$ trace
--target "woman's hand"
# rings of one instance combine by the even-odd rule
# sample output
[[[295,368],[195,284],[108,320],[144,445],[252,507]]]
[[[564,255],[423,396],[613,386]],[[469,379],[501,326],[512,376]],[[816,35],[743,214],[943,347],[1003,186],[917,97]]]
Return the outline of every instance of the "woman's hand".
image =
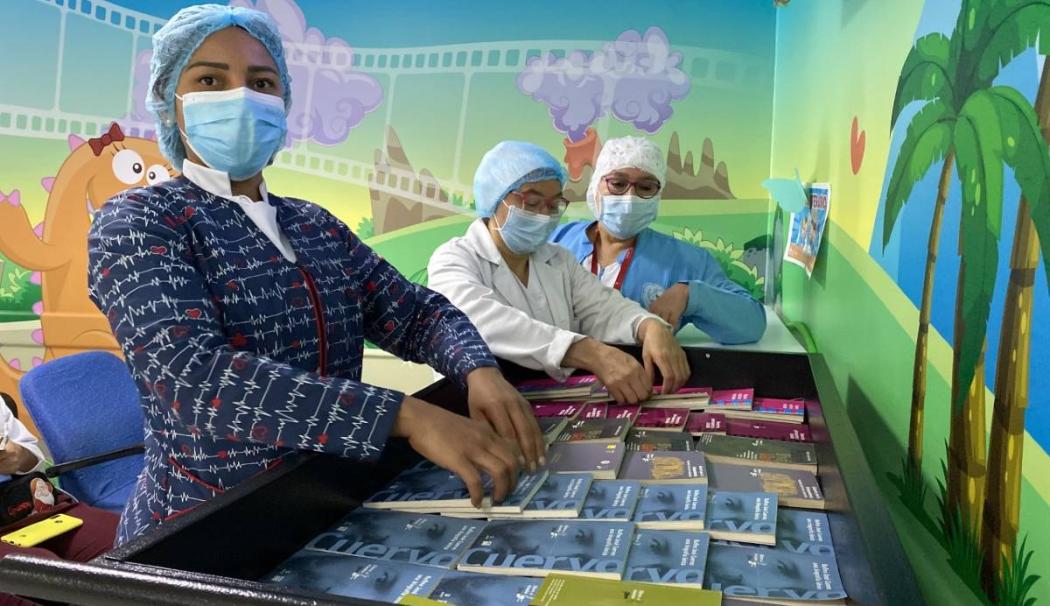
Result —
[[[671,286],[661,295],[650,304],[649,311],[661,318],[673,327],[678,327],[689,301],[689,288],[688,284],[679,283]]]
[[[0,451],[0,474],[5,475],[10,475],[26,473],[35,467],[39,461],[33,453],[13,441],[8,440],[4,449]]]
[[[498,369],[484,366],[469,373],[466,380],[468,389],[468,407],[471,418],[488,424],[503,438],[517,444],[523,457],[519,461],[533,471],[547,463],[544,456],[545,448],[541,432],[527,400],[506,380]]]
[[[610,394],[617,402],[635,404],[649,398],[652,390],[652,381],[638,361],[628,354],[618,349],[595,340],[588,337],[578,341],[571,346],[562,361],[562,365],[587,370],[595,374],[605,386]]]
[[[651,318],[644,321],[639,328],[639,336],[642,346],[642,356],[646,374],[651,381],[654,377],[654,367],[659,369],[663,378],[662,393],[667,394],[674,393],[687,381],[691,373],[685,353],[668,328],[658,321]]]
[[[413,449],[437,465],[456,474],[466,485],[473,505],[480,508],[484,495],[482,471],[493,479],[493,503],[501,503],[514,489],[520,469],[515,445],[496,434],[486,423],[458,415],[418,399],[406,396],[394,424],[392,435],[407,438]]]

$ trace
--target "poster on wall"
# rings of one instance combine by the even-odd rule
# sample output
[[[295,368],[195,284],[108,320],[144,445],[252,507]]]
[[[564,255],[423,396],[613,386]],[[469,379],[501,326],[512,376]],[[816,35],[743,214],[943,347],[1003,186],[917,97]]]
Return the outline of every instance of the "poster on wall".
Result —
[[[785,260],[805,268],[807,277],[811,277],[814,268],[829,210],[830,200],[830,184],[824,183],[815,183],[810,186],[808,200],[804,208],[791,216],[790,231],[785,256]]]

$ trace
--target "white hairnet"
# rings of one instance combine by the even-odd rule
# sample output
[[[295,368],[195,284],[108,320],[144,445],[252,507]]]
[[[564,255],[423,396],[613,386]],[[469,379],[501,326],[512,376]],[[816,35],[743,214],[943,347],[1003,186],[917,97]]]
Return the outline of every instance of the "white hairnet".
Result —
[[[612,172],[626,168],[636,168],[652,174],[662,185],[666,185],[666,160],[662,151],[655,143],[644,137],[627,136],[608,140],[604,144],[598,156],[587,192],[587,205],[596,218],[598,216],[595,201],[600,180]]]
[[[178,81],[192,54],[210,34],[228,27],[240,27],[261,42],[270,53],[277,67],[284,92],[283,96],[286,112],[291,104],[290,78],[284,56],[282,39],[275,23],[264,12],[246,8],[206,4],[187,7],[179,11],[159,30],[153,35],[153,52],[150,67],[150,81],[146,102],[147,108],[156,116],[158,142],[162,152],[177,168],[181,167],[185,152],[175,120],[175,91]]]
[[[565,172],[560,163],[548,152],[535,144],[518,141],[502,141],[484,155],[476,171],[473,184],[476,212],[479,217],[491,217],[499,203],[512,191],[524,184],[547,180],[558,180],[563,187],[566,179]]]

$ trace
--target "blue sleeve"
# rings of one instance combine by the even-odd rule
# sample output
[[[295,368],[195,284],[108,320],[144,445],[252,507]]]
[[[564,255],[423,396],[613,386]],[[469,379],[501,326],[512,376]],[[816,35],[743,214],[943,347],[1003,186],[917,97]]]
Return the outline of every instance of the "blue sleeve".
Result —
[[[366,338],[382,348],[406,360],[429,365],[465,388],[467,374],[478,367],[497,367],[497,362],[477,330],[464,313],[450,303],[444,296],[407,280],[391,265],[348,230],[350,266],[356,268],[361,279],[362,298]]]
[[[381,454],[403,400],[404,394],[347,379],[323,377],[259,355],[233,349],[226,340],[218,311],[202,274],[196,269],[186,233],[162,220],[162,201],[143,193],[124,193],[101,210],[95,218],[88,240],[90,297],[109,320],[140,392],[150,397],[143,398],[147,416],[161,416],[182,432],[201,433],[213,439],[236,439],[303,450],[323,451],[358,460],[375,460]]]
[[[701,269],[699,278],[685,281],[689,288],[689,299],[681,322],[691,323],[720,343],[730,345],[756,342],[761,338],[766,328],[766,317],[763,305],[752,297],[747,290],[727,277],[718,262],[706,251],[691,247],[697,254],[693,266]]]

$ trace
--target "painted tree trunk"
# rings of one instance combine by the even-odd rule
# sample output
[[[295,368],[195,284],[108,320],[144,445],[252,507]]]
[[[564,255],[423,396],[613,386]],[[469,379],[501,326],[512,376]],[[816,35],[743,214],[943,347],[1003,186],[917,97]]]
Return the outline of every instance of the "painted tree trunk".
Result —
[[[924,418],[925,397],[927,376],[927,350],[931,316],[932,294],[943,213],[952,175],[954,152],[950,151],[944,160],[930,231],[926,261],[914,360],[911,411],[908,448],[908,461],[910,469],[913,473],[920,474],[923,450]]]
[[[1039,260],[1040,242],[1031,219],[1027,200],[1022,197],[1019,205],[1010,261],[1011,270],[1004,305],[995,379],[995,397],[989,451],[989,474],[981,544],[983,557],[982,582],[988,594],[995,599],[996,582],[1002,577],[1006,565],[1012,564],[1019,526],[1023,446],[1030,366],[1030,335],[1034,280]],[[1045,138],[1050,142],[1050,63],[1045,63],[1035,103],[1035,110]]]
[[[985,382],[985,342],[982,346],[972,381],[966,390],[961,408],[951,411],[947,472],[947,495],[946,504],[950,508],[949,515],[959,514],[966,529],[974,541],[979,541],[987,471],[986,459]],[[957,373],[961,338],[965,327],[962,322],[961,305],[957,304],[955,324],[955,349],[953,365],[952,402],[956,401],[958,389],[965,389],[959,384]],[[964,269],[965,259],[960,268],[960,291],[962,286],[962,273]]]

